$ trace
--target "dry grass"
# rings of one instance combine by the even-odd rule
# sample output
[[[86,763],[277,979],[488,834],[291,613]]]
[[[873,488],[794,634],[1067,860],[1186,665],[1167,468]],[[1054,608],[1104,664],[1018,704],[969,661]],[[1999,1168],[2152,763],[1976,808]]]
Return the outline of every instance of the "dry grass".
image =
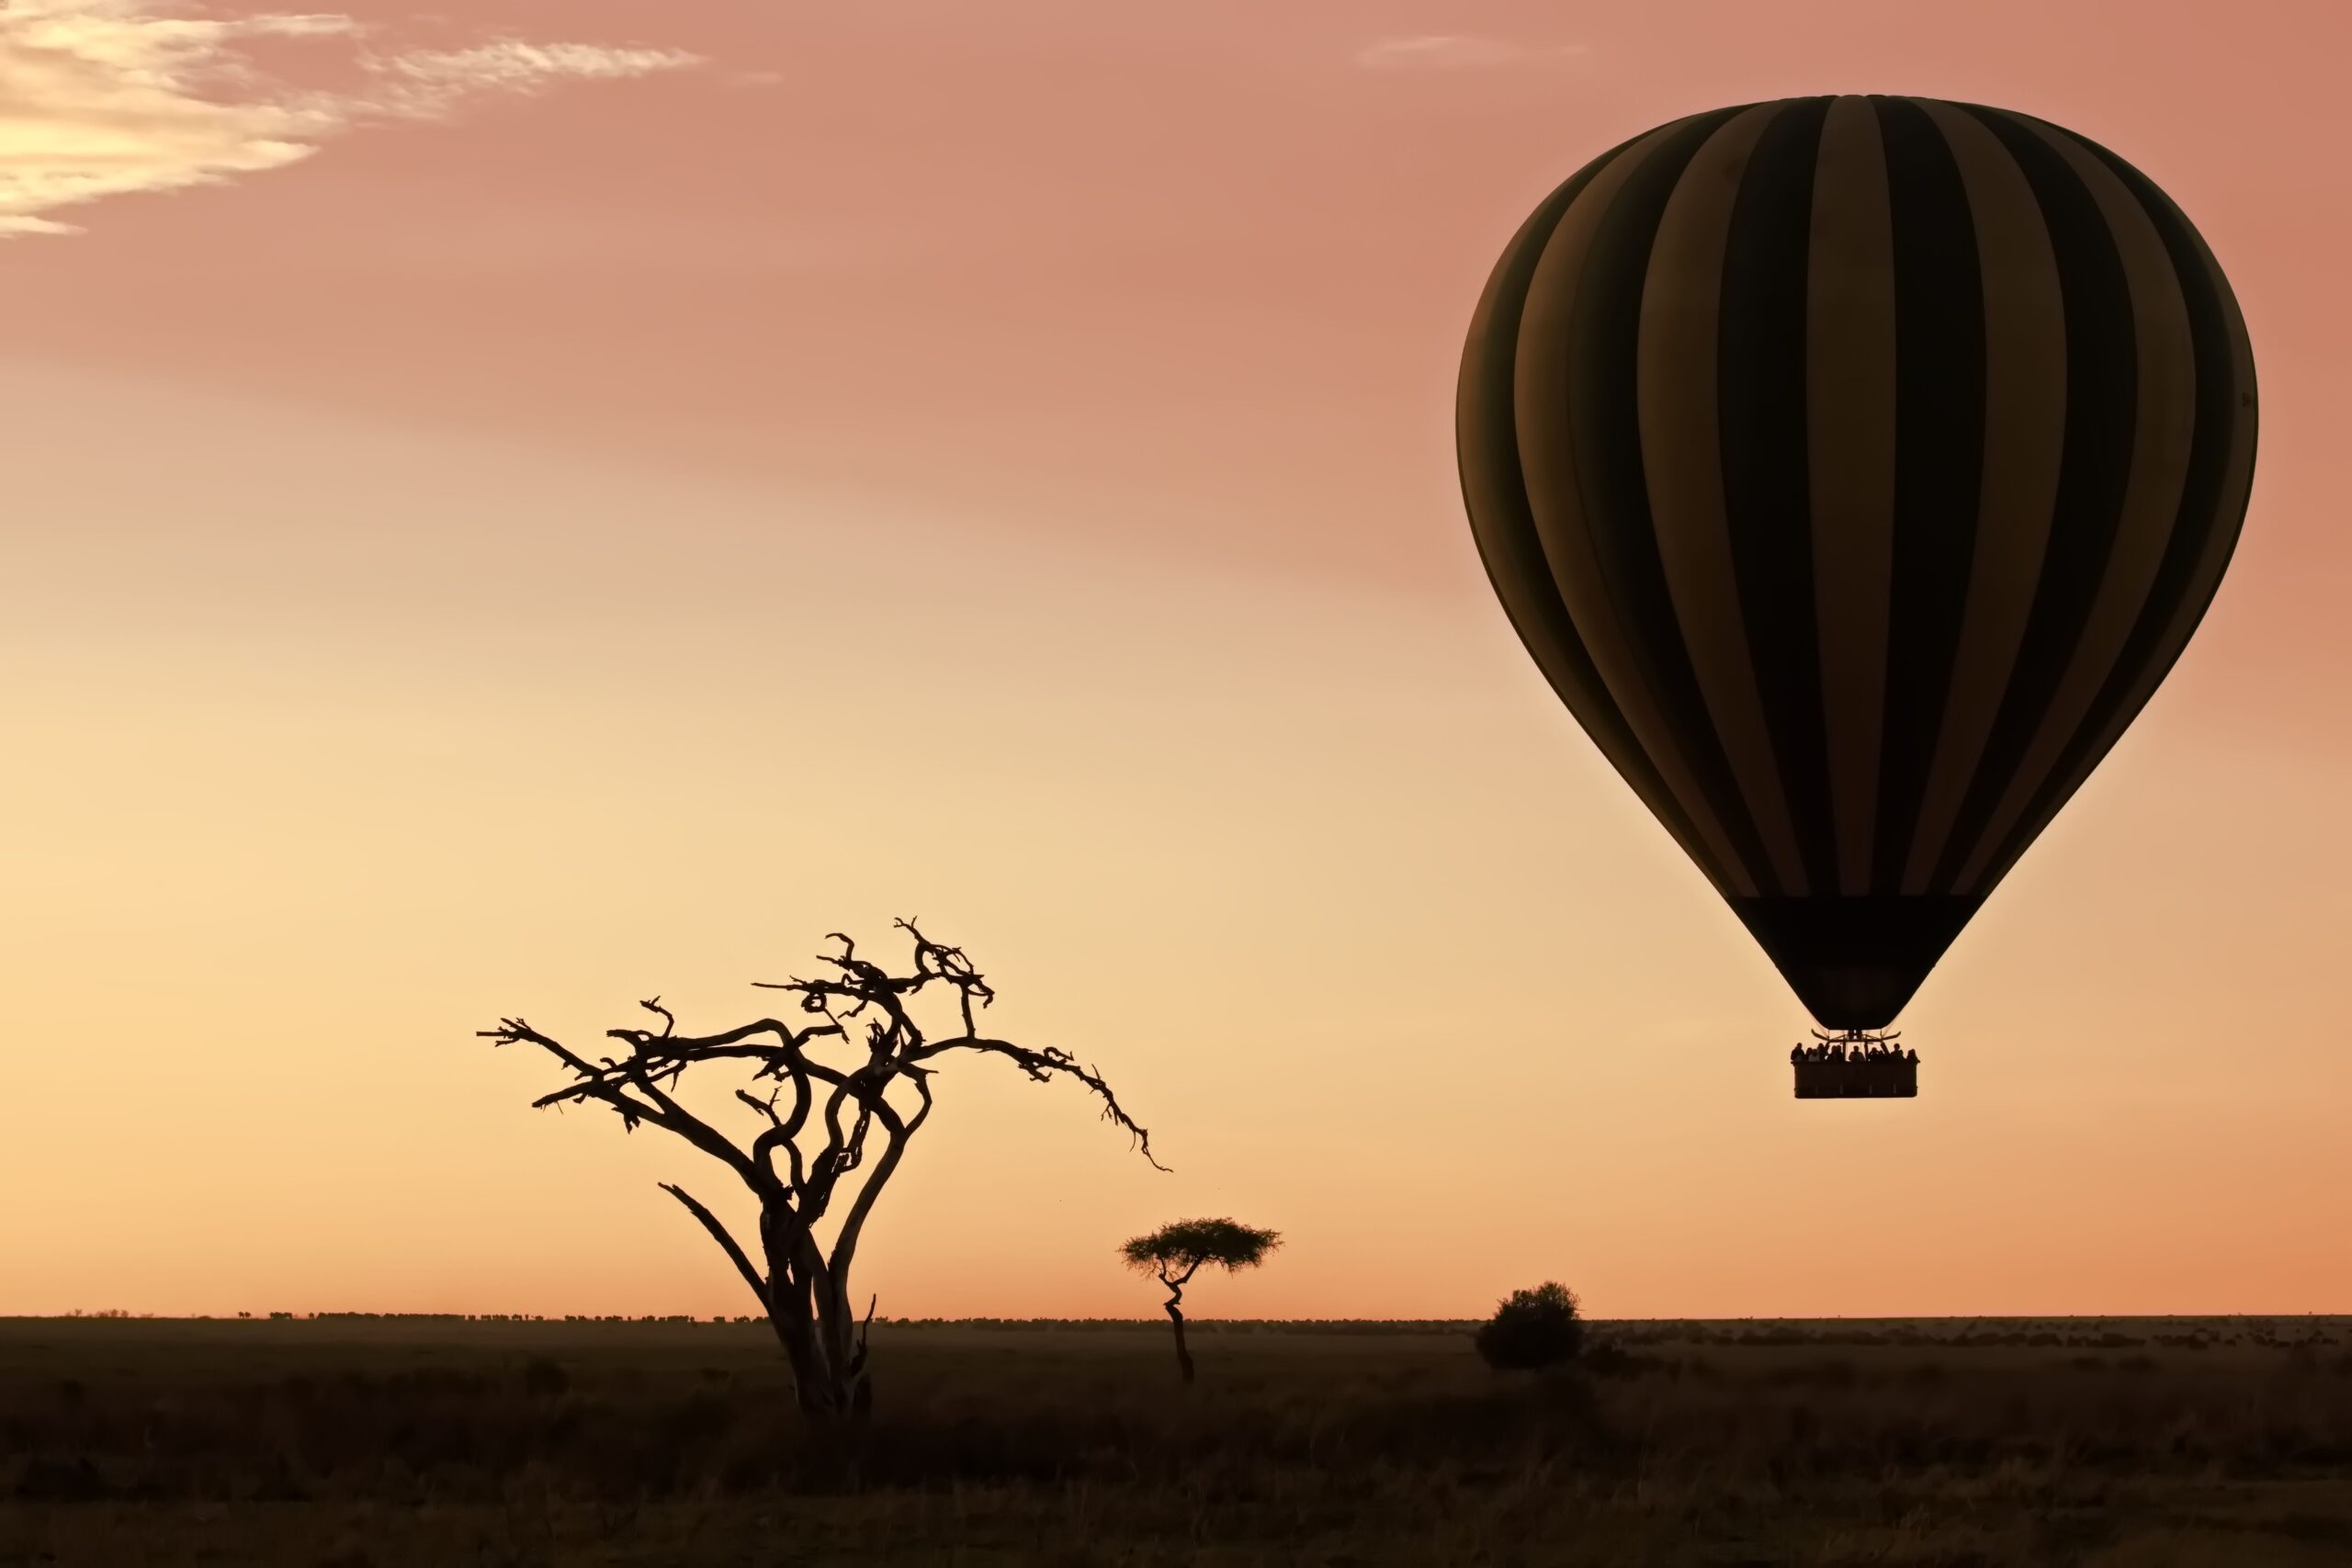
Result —
[[[1202,1326],[1198,1388],[1177,1388],[1165,1328],[1143,1325],[877,1325],[880,1415],[851,1445],[813,1443],[791,1412],[774,1346],[755,1325],[92,1320],[0,1323],[0,1563],[401,1565],[732,1562],[1393,1564],[1452,1563],[2336,1564],[2352,1562],[2352,1322],[2305,1320],[1601,1325],[1584,1372],[1543,1380],[1493,1375],[1475,1359],[1464,1325]]]

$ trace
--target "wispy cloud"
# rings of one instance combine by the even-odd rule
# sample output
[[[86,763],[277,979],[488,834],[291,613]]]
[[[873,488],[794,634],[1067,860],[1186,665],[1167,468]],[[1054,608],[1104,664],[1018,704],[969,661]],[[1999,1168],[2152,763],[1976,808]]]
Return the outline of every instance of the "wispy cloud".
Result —
[[[0,236],[74,231],[58,212],[114,196],[181,189],[280,168],[311,156],[327,141],[363,123],[446,118],[481,97],[537,94],[561,83],[621,79],[694,65],[697,58],[678,51],[496,39],[460,49],[401,51],[355,17],[333,13],[276,13],[224,18],[194,15],[166,0],[0,0]],[[262,73],[251,56],[258,42],[308,39],[339,50],[357,83],[331,92]]]
[[[1589,46],[1579,44],[1532,45],[1476,35],[1434,34],[1380,39],[1358,52],[1355,62],[1367,68],[1391,70],[1487,68],[1559,60],[1587,53]]]
[[[486,93],[533,94],[562,82],[625,79],[699,63],[697,58],[679,51],[649,48],[616,48],[571,43],[535,44],[514,39],[501,39],[460,50],[412,51],[368,61],[379,85],[378,107],[390,110],[435,116],[450,111],[473,96]]]

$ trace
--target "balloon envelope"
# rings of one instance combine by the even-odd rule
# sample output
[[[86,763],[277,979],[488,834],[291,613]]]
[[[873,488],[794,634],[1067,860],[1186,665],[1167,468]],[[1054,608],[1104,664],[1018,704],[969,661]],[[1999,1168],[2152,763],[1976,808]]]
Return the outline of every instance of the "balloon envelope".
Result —
[[[1920,98],[1787,99],[1688,117],[1629,141],[1581,169],[1542,203],[1504,251],[1476,313],[1460,373],[1457,436],[1465,503],[1483,561],[1512,624],[1567,708],[1740,916],[1815,1018],[1839,1030],[1887,1026],[1992,889],[2121,734],[2177,659],[2213,596],[2238,535],[2252,480],[2256,423],[2254,361],[2237,303],[2206,244],[2172,200],[2128,163],[2074,133],[2018,113]]]

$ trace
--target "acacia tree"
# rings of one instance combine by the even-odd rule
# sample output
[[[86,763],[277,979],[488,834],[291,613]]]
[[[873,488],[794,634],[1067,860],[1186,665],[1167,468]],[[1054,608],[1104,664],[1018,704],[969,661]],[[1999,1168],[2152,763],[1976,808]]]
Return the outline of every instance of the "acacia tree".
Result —
[[[1173,1325],[1176,1353],[1183,1382],[1193,1382],[1196,1370],[1186,1345],[1182,1303],[1183,1289],[1203,1265],[1223,1268],[1228,1273],[1261,1265],[1270,1252],[1281,1245],[1280,1233],[1244,1225],[1228,1218],[1181,1220],[1126,1241],[1119,1250],[1125,1263],[1138,1272],[1155,1276],[1171,1292],[1163,1305]]]
[[[746,1248],[707,1207],[677,1184],[661,1184],[710,1233],[758,1300],[792,1366],[799,1408],[817,1418],[864,1413],[871,1404],[866,1337],[876,1299],[858,1318],[850,1284],[856,1248],[877,1200],[933,1108],[933,1065],[958,1051],[1004,1058],[1040,1083],[1068,1077],[1087,1089],[1154,1168],[1148,1131],[1130,1117],[1097,1072],[1058,1049],[1037,1050],[980,1033],[977,1015],[995,995],[962,950],[933,942],[902,919],[913,950],[909,968],[899,974],[859,955],[850,937],[830,932],[840,952],[818,956],[832,974],[757,985],[797,996],[801,1027],[767,1017],[714,1034],[684,1037],[658,997],[639,1004],[661,1020],[660,1030],[616,1028],[605,1032],[626,1051],[591,1058],[513,1017],[480,1035],[499,1044],[531,1043],[557,1058],[574,1081],[535,1100],[536,1108],[599,1102],[617,1112],[628,1133],[643,1123],[674,1134],[729,1168],[758,1203],[756,1248]],[[735,1087],[732,1099],[757,1119],[758,1132],[746,1146],[679,1101],[679,1082],[688,1069],[719,1063],[750,1068],[751,1088]],[[915,1017],[922,993],[953,1004],[953,1024],[934,1035]],[[838,1065],[811,1053],[828,1044],[850,1058]]]

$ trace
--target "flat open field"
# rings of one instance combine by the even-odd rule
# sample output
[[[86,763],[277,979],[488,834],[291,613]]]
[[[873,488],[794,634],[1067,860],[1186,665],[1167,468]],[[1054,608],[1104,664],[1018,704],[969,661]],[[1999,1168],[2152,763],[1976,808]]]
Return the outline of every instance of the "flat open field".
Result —
[[[777,1563],[1073,1564],[1826,1563],[2352,1564],[2352,1319],[1604,1323],[1590,1363],[1573,1376],[1497,1376],[1475,1359],[1464,1325],[1199,1325],[1200,1385],[1178,1387],[1164,1325],[876,1325],[877,1416],[847,1441],[812,1441],[790,1409],[782,1361],[760,1325],[337,1319],[298,1321],[0,1320],[0,1565],[336,1565]]]

